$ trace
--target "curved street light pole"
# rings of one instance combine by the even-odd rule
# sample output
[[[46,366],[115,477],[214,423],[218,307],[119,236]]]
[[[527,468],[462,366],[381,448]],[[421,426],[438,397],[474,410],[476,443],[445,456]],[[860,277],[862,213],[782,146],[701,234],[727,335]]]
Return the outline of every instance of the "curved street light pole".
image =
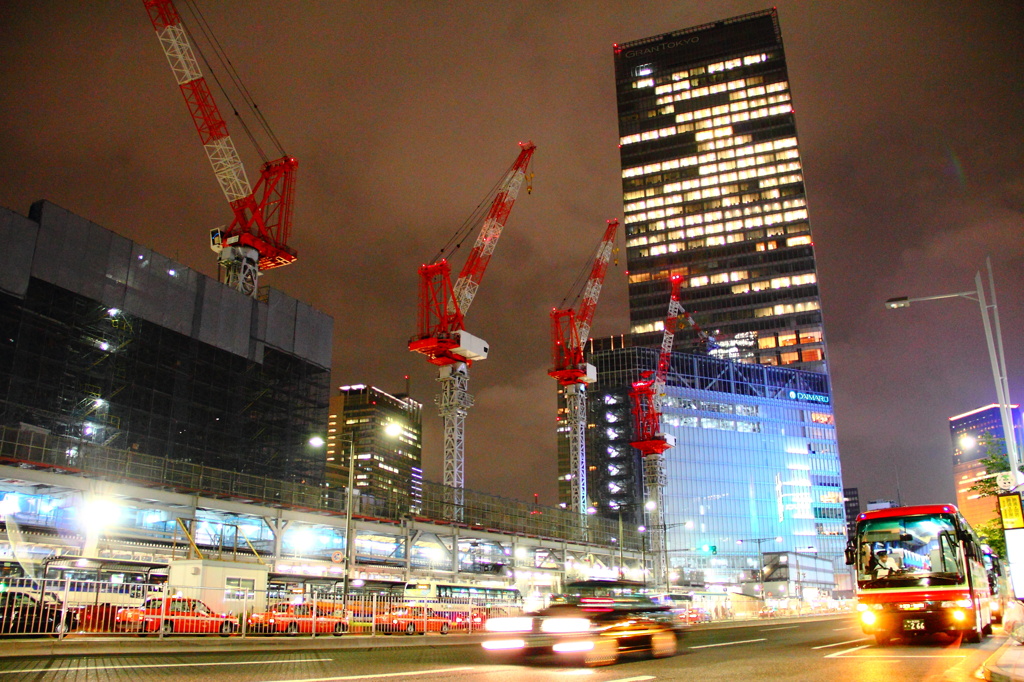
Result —
[[[972,291],[912,298],[908,297],[898,297],[889,299],[885,303],[886,309],[906,308],[913,302],[936,300],[952,298],[962,298],[977,301],[981,312],[989,357],[993,375],[1010,470],[1015,487],[1024,482],[1024,478],[1020,471],[1020,457],[1010,409],[1010,401],[1006,366],[993,277],[990,259],[986,258],[989,281],[989,287],[991,294],[991,305],[987,302],[980,272],[976,273],[975,281],[976,289]]]

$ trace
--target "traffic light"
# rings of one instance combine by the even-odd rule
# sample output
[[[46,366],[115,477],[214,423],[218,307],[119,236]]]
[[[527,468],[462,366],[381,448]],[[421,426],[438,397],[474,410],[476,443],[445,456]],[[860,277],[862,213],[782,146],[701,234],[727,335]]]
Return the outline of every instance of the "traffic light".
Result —
[[[708,544],[704,544],[698,549],[703,553],[714,555],[717,555],[717,546]]]
[[[710,553],[713,555],[717,555],[717,548],[715,545],[711,545],[710,548]]]

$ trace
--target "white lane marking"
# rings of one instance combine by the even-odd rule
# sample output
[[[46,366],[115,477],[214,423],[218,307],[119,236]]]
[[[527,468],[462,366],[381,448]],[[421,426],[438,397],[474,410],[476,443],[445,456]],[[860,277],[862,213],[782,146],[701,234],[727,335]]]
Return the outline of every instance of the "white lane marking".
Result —
[[[282,680],[271,681],[273,682],[332,682],[350,680],[374,679],[439,674],[443,673],[469,671],[475,669],[472,667],[460,667],[454,668],[387,673],[327,677],[311,678],[297,678]]]
[[[739,641],[704,645],[692,646],[687,648],[694,649],[699,649],[717,647],[758,642],[767,641],[765,637],[757,639]]]
[[[840,646],[856,642],[865,641],[869,638],[859,638],[857,639],[851,640],[813,647],[812,646],[812,650],[816,650],[820,649],[829,648],[836,646]]]
[[[653,676],[646,675],[648,676],[639,676],[627,678],[622,678],[614,680],[610,680],[606,682],[644,682],[642,681],[657,679]]]
[[[850,653],[867,648],[869,645],[865,644],[860,646],[830,654],[826,655],[825,658],[836,658],[844,655]]]
[[[833,631],[841,631],[857,629],[861,629],[860,626],[849,626],[851,627],[839,628],[834,628]]]
[[[39,668],[12,670],[1,670],[0,674],[49,673],[63,673],[75,671],[118,669],[164,668],[210,666],[257,665],[280,663],[303,663],[329,661],[334,659],[328,658],[313,658],[311,659],[291,659],[231,662],[201,662],[179,663],[153,664],[107,665],[87,666]]]
[[[794,629],[800,626],[792,625],[794,626],[786,626],[770,628],[764,628],[759,631],[764,632],[779,630]]]
[[[868,658],[901,659],[915,659],[919,658],[923,659],[928,658],[940,658],[944,659],[953,658],[966,658],[968,654],[924,655],[909,655],[887,654],[870,654],[866,655],[860,655],[856,657],[857,659]]]

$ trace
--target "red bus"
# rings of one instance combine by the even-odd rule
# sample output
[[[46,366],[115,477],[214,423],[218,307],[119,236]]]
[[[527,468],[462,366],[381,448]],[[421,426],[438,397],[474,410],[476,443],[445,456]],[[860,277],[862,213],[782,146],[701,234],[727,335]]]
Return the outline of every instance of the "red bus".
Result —
[[[991,634],[991,588],[984,562],[984,550],[978,537],[954,505],[926,505],[882,509],[858,514],[855,534],[846,547],[846,564],[856,566],[858,610],[863,631],[874,636],[878,645],[885,645],[893,638],[942,632],[962,635],[966,642],[980,642],[983,636]]]

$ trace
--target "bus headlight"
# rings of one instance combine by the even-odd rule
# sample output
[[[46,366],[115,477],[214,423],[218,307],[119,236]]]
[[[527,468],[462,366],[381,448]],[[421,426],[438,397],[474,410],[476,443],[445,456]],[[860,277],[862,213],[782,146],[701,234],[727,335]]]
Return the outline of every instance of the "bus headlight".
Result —
[[[952,612],[952,616],[954,620],[958,621],[962,621],[966,620],[966,614],[963,610],[957,609]]]
[[[877,620],[876,614],[869,610],[861,611],[861,618],[862,622],[866,625],[873,625]]]

